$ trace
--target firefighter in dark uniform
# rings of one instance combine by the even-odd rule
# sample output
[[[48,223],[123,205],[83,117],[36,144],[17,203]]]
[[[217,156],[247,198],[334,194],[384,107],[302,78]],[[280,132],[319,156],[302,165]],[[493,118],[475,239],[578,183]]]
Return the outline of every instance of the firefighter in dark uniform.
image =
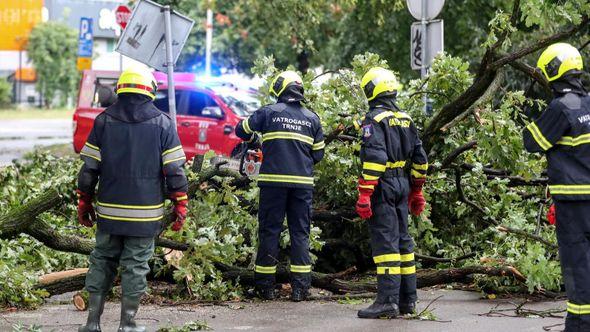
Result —
[[[374,261],[377,266],[378,293],[375,302],[369,307],[358,312],[359,318],[393,318],[400,314],[415,312],[416,292],[416,272],[414,256],[414,242],[408,232],[408,209],[415,215],[421,214],[425,205],[422,189],[426,176],[428,165],[427,158],[416,128],[409,115],[399,110],[395,102],[397,91],[401,87],[392,71],[375,66],[362,77],[361,86],[368,100],[370,109],[362,123],[362,137],[363,141],[361,149],[362,174],[358,181],[359,196],[356,206],[357,212],[362,219],[368,219]]]
[[[148,69],[134,68],[123,72],[118,80],[116,89],[118,101],[96,117],[92,130],[80,154],[84,163],[79,174],[77,191],[79,198],[78,213],[79,223],[90,228],[97,220],[96,245],[90,256],[90,265],[86,280],[86,289],[90,294],[87,324],[78,331],[100,331],[100,320],[106,297],[110,290],[118,268],[121,267],[121,284],[122,290],[120,331],[145,331],[145,327],[137,326],[134,319],[139,306],[140,299],[147,288],[146,276],[149,271],[148,261],[154,253],[154,238],[161,230],[164,213],[164,200],[166,196],[174,202],[175,221],[172,226],[173,230],[180,231],[185,220],[187,203],[187,181],[182,167],[185,162],[185,156],[171,118],[153,105],[157,84],[152,74]],[[96,214],[92,204],[95,198]],[[95,197],[97,182],[98,189]]]
[[[295,301],[302,301],[308,296],[311,280],[311,261],[309,253],[309,242],[313,189],[314,184],[313,171],[314,165],[323,159],[325,143],[319,116],[305,107],[300,103],[304,100],[302,78],[294,71],[285,71],[275,78],[270,88],[270,93],[278,99],[276,104],[264,106],[240,123],[236,128],[236,134],[244,140],[253,141],[257,139],[257,133],[261,134],[263,160],[257,181],[260,190],[258,218],[259,222],[259,243],[255,266],[256,294],[263,299],[274,299],[276,295],[275,288],[275,277],[279,255],[279,240],[286,214],[290,238],[290,263],[292,294],[291,298]]]
[[[550,211],[555,211],[556,228],[562,272],[568,299],[567,306],[566,331],[590,331],[590,98],[580,79],[583,67],[582,57],[576,48],[566,43],[558,43],[550,46],[541,54],[537,66],[549,82],[554,94],[554,98],[540,117],[529,124],[523,132],[524,146],[530,152],[540,152],[546,155],[548,164],[549,189],[555,205]]]

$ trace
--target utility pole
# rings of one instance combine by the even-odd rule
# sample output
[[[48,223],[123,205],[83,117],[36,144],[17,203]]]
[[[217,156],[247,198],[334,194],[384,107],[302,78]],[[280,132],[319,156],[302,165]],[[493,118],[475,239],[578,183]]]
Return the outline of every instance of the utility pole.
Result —
[[[213,13],[211,7],[211,1],[209,0],[208,3],[208,7],[206,15],[206,45],[205,68],[205,73],[206,77],[211,77],[211,67],[212,45],[213,23]]]
[[[169,5],[163,7],[165,26],[166,57],[168,93],[169,107],[169,114],[172,119],[175,130],[176,128],[176,107],[175,94],[174,79],[173,75],[174,71],[174,64],[172,46],[171,17],[170,19],[171,9]]]

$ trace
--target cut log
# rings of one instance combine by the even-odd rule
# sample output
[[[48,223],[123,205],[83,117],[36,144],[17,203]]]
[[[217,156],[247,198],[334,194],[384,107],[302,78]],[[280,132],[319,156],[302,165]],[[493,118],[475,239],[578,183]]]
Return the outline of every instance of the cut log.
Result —
[[[85,311],[88,307],[88,293],[84,291],[80,291],[75,294],[72,299],[73,301],[74,307],[79,311]]]
[[[79,290],[83,288],[84,286],[86,274],[88,270],[87,268],[82,268],[78,269],[70,270],[47,274],[40,277],[39,282],[35,287],[37,289],[44,289],[51,295],[56,295]]]

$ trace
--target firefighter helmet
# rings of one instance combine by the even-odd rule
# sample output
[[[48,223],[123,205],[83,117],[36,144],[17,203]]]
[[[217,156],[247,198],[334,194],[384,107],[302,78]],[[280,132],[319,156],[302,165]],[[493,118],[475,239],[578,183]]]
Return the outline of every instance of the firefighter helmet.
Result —
[[[361,86],[368,100],[372,100],[378,96],[387,93],[395,93],[402,87],[395,76],[395,74],[391,71],[381,67],[373,67],[363,76],[361,82]]]
[[[155,99],[155,95],[157,88],[157,81],[149,69],[140,67],[134,67],[123,71],[118,80],[116,90],[117,94],[124,93],[134,93],[146,95],[152,99]]]
[[[583,61],[580,52],[572,45],[565,43],[557,43],[551,45],[542,53],[537,62],[537,66],[546,78],[550,82],[560,78],[567,73],[573,70],[583,70]]]
[[[294,71],[287,70],[283,72],[276,76],[271,85],[270,89],[270,93],[274,96],[278,98],[288,86],[292,85],[296,85],[301,87],[303,86],[302,82],[302,78]]]

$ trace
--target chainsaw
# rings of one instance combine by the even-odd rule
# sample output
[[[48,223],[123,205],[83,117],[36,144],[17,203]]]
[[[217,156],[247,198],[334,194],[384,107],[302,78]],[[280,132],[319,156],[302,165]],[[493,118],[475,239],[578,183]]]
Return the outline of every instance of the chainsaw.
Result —
[[[262,151],[259,149],[248,149],[241,154],[240,158],[230,158],[219,156],[217,156],[211,159],[211,164],[216,165],[221,164],[219,167],[222,169],[229,169],[238,172],[242,175],[247,177],[254,178],[258,176],[263,158]]]

